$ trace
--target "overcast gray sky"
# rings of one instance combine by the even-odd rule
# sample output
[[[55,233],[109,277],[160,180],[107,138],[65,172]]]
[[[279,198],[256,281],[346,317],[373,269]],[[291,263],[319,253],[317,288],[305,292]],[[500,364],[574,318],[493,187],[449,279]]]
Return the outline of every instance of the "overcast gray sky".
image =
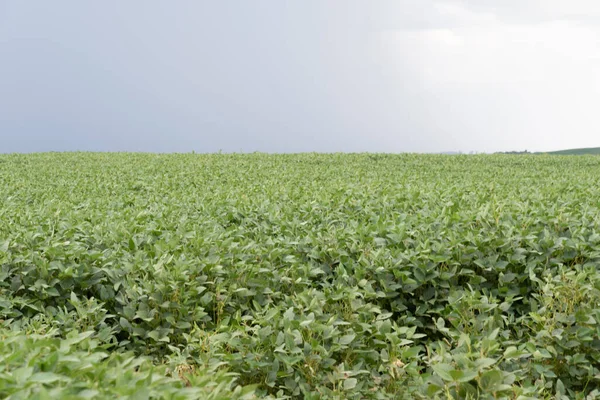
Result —
[[[594,0],[362,0],[150,1],[40,1],[0,0],[0,152],[61,151],[71,150],[180,152],[249,151],[284,152],[321,151],[363,151],[410,152],[540,150],[600,146],[600,1]]]

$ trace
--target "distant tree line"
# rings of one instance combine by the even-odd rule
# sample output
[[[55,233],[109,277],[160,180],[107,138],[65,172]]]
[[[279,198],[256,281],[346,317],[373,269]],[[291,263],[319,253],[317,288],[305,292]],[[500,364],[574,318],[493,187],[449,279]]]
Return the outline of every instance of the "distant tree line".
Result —
[[[535,154],[528,151],[529,150],[525,150],[523,151],[517,151],[499,152],[494,153],[497,154],[518,154],[516,155],[525,154]]]

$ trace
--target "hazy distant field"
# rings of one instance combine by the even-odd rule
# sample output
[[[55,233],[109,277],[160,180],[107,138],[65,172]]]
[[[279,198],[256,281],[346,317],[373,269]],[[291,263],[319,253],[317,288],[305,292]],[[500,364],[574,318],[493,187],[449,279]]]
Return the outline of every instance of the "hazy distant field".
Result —
[[[182,155],[54,153],[50,154],[0,155],[0,398],[41,399],[128,398],[132,399],[349,398],[490,398],[505,399],[598,397],[600,351],[600,159],[592,156],[562,157],[539,155],[302,155]]]
[[[598,148],[586,148],[572,149],[550,152],[547,154],[560,155],[596,155],[600,154],[600,147],[596,147]]]

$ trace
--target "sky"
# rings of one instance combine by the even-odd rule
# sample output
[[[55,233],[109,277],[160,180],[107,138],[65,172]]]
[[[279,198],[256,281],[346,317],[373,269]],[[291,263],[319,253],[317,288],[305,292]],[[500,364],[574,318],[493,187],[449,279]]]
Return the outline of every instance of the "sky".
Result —
[[[211,1],[105,0],[101,2],[0,0],[0,152],[81,151],[203,152],[446,152],[547,151],[559,149],[600,146],[600,2],[596,0],[301,0]]]

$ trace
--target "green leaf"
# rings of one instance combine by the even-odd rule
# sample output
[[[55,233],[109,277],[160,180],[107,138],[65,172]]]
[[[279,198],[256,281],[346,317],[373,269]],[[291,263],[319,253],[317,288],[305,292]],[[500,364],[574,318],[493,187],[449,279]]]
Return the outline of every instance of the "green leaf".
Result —
[[[499,360],[488,358],[481,358],[476,360],[475,361],[475,365],[479,370],[483,369],[488,368],[496,363]]]
[[[354,334],[348,334],[339,338],[338,343],[341,345],[347,345],[351,343],[355,339],[356,335]]]
[[[79,304],[79,300],[77,296],[74,292],[71,292],[70,296],[70,300],[72,304]]]
[[[97,390],[89,389],[85,389],[87,390],[83,390],[76,395],[80,398],[87,399],[91,399],[95,398],[100,395],[100,392]]]
[[[563,383],[560,379],[557,379],[556,384],[556,394],[560,396],[565,395],[566,393],[565,387]]]
[[[20,385],[27,381],[32,374],[34,369],[31,367],[22,367],[13,371],[12,374],[13,377],[19,385]]]
[[[508,346],[504,352],[503,357],[507,360],[520,358],[524,357],[528,357],[530,354],[524,351],[516,349],[518,348],[514,346]]]
[[[480,384],[483,390],[492,392],[497,390],[496,388],[503,383],[504,378],[502,372],[498,370],[491,370],[483,373],[480,379]]]
[[[30,376],[28,380],[29,382],[46,384],[48,383],[52,383],[61,380],[66,380],[66,378],[56,374],[49,372],[39,372]]]
[[[472,380],[478,376],[478,372],[474,370],[453,370],[449,372],[453,379],[451,380],[458,382],[468,382]]]
[[[434,372],[444,380],[449,381],[454,381],[454,378],[451,373],[455,370],[454,369],[451,365],[442,363],[431,365]]]
[[[122,317],[121,317],[119,321],[121,327],[127,330],[132,330],[133,328],[129,321],[126,319]]]
[[[344,390],[351,390],[355,388],[357,384],[358,380],[355,378],[348,378],[346,379],[345,379],[343,384]]]

